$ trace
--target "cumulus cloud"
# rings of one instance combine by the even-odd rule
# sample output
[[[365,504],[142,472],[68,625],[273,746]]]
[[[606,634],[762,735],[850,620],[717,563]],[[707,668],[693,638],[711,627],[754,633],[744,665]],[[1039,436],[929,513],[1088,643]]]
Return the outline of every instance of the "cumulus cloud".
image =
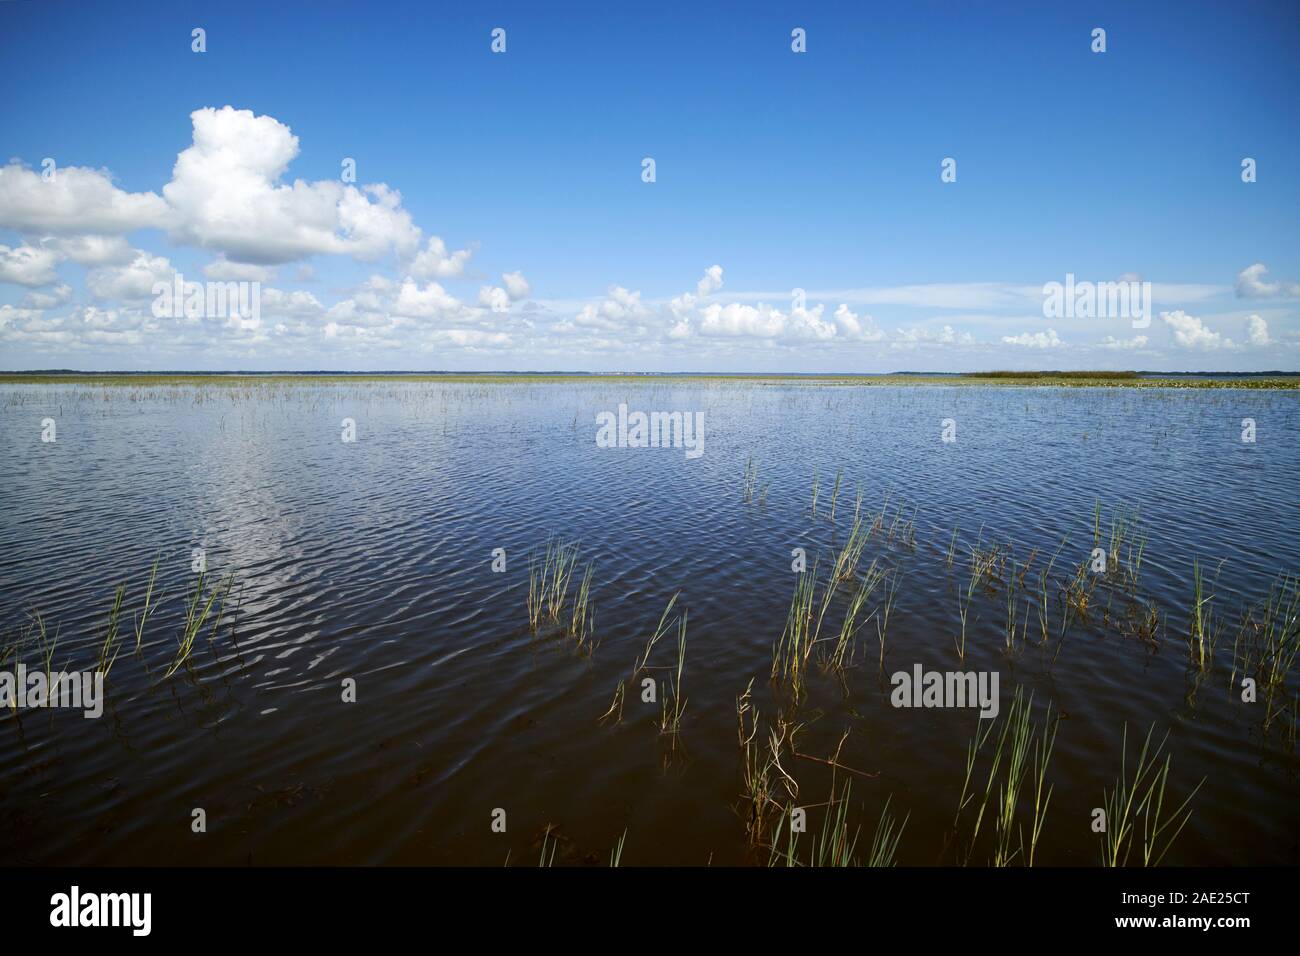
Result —
[[[504,288],[485,286],[479,289],[478,303],[496,313],[504,313],[509,311],[510,297]]]
[[[15,247],[0,245],[0,281],[32,287],[47,285],[56,282],[58,277],[55,269],[62,257],[52,249],[28,245],[22,245]]]
[[[835,339],[838,325],[823,318],[824,306],[820,304],[812,308],[800,306],[786,312],[763,303],[753,306],[741,303],[711,303],[700,310],[698,329],[700,335],[719,337],[741,337],[796,342],[823,342]]]
[[[505,313],[509,311],[511,303],[527,296],[531,290],[530,284],[520,271],[502,274],[503,285],[499,287],[488,286],[480,287],[477,303],[495,313]]]
[[[1257,314],[1252,314],[1247,321],[1247,333],[1249,344],[1258,347],[1264,347],[1273,344],[1266,321]]]
[[[704,274],[697,283],[697,293],[699,297],[706,297],[723,286],[723,270],[721,266],[715,264],[707,268]]]
[[[77,235],[92,234],[112,235],[128,233],[143,228],[164,226],[170,220],[166,202],[154,193],[130,193],[115,187],[107,170],[76,167],[57,168],[51,180],[15,161],[0,169],[0,227],[31,234]]]
[[[111,265],[122,265],[130,262],[135,257],[135,251],[127,240],[121,236],[82,235],[65,237],[49,237],[41,241],[42,246],[56,252],[59,256],[88,267]]]
[[[851,311],[847,305],[842,303],[836,309],[833,315],[833,319],[839,331],[845,338],[853,341],[870,342],[879,341],[884,338],[884,333],[876,327],[870,315],[859,315]]]
[[[1230,349],[1234,347],[1232,340],[1224,337],[1220,334],[1209,329],[1201,319],[1187,314],[1181,310],[1160,313],[1161,320],[1172,330],[1176,344],[1183,348],[1209,351],[1224,348]]]
[[[1054,329],[1038,332],[1027,332],[1014,336],[1003,336],[1000,340],[1005,344],[1029,348],[1041,349],[1062,347],[1064,343]]]
[[[417,254],[411,263],[409,271],[416,278],[435,279],[459,278],[464,275],[466,265],[472,254],[471,250],[465,249],[449,253],[445,241],[436,236],[431,236],[427,241],[424,249]]]
[[[248,263],[232,262],[220,256],[203,267],[203,273],[206,278],[219,281],[244,281],[265,283],[275,280],[277,272],[276,268]]]
[[[399,316],[426,319],[445,319],[457,317],[463,313],[463,305],[436,282],[431,282],[422,287],[410,277],[403,281],[391,306],[391,314]]]
[[[153,298],[155,282],[172,283],[174,278],[174,270],[167,258],[137,251],[134,259],[126,266],[96,268],[86,275],[86,288],[98,300],[112,300],[137,301]]]
[[[573,321],[580,326],[609,330],[622,328],[626,323],[643,319],[651,314],[650,310],[642,303],[640,291],[631,291],[621,286],[614,285],[610,287],[604,300],[598,304],[586,304]]]
[[[171,180],[163,189],[163,196],[172,211],[171,234],[175,240],[224,253],[230,260],[265,265],[280,264],[316,254],[342,254],[367,262],[391,252],[410,257],[418,248],[420,231],[400,204],[400,194],[382,183],[358,188],[333,180],[280,182],[290,162],[299,154],[299,141],[289,128],[272,117],[228,106],[218,109],[207,107],[192,112],[193,144],[178,155]]]
[[[26,308],[42,310],[48,310],[67,303],[72,297],[72,288],[66,284],[59,284],[49,291],[33,291],[28,293],[23,297],[21,305]]]
[[[261,310],[266,313],[278,316],[308,317],[323,314],[326,308],[312,293],[302,290],[286,291],[275,288],[263,288],[260,293],[261,297]]]
[[[1257,262],[1243,269],[1238,275],[1236,281],[1236,293],[1239,298],[1251,298],[1300,297],[1300,283],[1287,281],[1270,281],[1269,271],[1263,263]]]
[[[503,285],[507,293],[512,300],[523,299],[531,293],[531,287],[528,281],[520,271],[502,274]]]

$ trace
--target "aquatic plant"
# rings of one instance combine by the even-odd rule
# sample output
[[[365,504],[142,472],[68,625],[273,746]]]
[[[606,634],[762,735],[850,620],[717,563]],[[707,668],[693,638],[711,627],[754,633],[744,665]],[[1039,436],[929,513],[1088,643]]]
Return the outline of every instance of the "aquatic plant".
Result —
[[[832,493],[829,520],[833,523],[835,519],[835,514],[838,495],[840,489],[843,476],[843,470],[842,468],[837,471]]]
[[[1032,693],[1027,700],[1018,688],[1009,709],[1001,718],[982,719],[968,746],[965,775],[954,820],[954,828],[960,848],[963,813],[979,797],[969,838],[965,842],[965,864],[973,857],[986,814],[991,815],[994,845],[990,865],[997,867],[1009,866],[1018,859],[1031,867],[1053,790],[1044,786],[1059,719],[1053,721],[1049,712],[1041,731],[1032,719]],[[996,730],[997,734],[982,793],[972,789],[972,777],[980,755]],[[1025,844],[1023,828],[1016,821],[1021,808],[1021,790],[1030,778],[1033,782],[1029,844]]]
[[[809,662],[815,647],[819,642],[822,625],[836,589],[837,583],[833,574],[824,589],[820,603],[816,600],[817,584],[817,561],[812,569],[799,573],[784,629],[773,647],[771,677],[775,680],[786,680],[797,695],[801,694]]]
[[[596,646],[594,634],[594,615],[591,607],[590,596],[591,582],[595,564],[589,563],[574,598],[569,630],[569,636],[573,641],[576,650],[589,656],[594,653]]]
[[[107,628],[101,646],[97,666],[97,670],[107,676],[117,655],[119,642],[118,635],[120,614],[126,590],[126,584],[120,584],[115,591],[114,600],[109,612]]]
[[[1214,653],[1220,633],[1220,626],[1213,612],[1214,594],[1205,595],[1205,587],[1198,559],[1193,560],[1193,601],[1190,612],[1188,641],[1190,655],[1202,673],[1208,672],[1213,662]]]
[[[901,824],[888,812],[892,796],[887,798],[876,827],[872,842],[868,850],[867,867],[892,867],[897,865],[897,850],[910,815],[905,816]]]
[[[611,851],[610,858],[610,868],[616,868],[620,867],[622,854],[627,834],[626,827],[622,834],[619,838],[615,846]]]
[[[535,632],[539,628],[544,615],[551,623],[557,623],[561,618],[568,596],[570,579],[576,565],[578,554],[578,544],[564,543],[555,538],[548,539],[544,557],[539,564],[535,556],[530,557],[528,608],[530,625]]]
[[[153,606],[153,595],[158,569],[161,559],[161,552],[156,557],[151,569],[143,604],[139,617],[134,619],[134,631],[136,639],[136,650],[140,651],[144,629]]]
[[[670,683],[669,692],[662,697],[662,713],[660,725],[661,733],[675,737],[680,731],[682,718],[687,702],[682,696],[682,678],[685,658],[687,626],[687,614],[684,610],[678,620],[678,650],[675,677]],[[671,698],[671,708],[668,706]]]
[[[163,674],[164,679],[173,675],[190,659],[197,638],[212,615],[212,611],[219,599],[220,603],[213,625],[214,630],[220,624],[228,595],[234,580],[233,571],[226,579],[224,585],[219,581],[207,589],[206,598],[204,590],[207,572],[200,572],[197,577],[194,588],[187,598],[185,610],[186,615],[178,641],[178,647],[171,663]]]
[[[778,849],[788,813],[779,817],[768,861],[769,866],[847,867],[857,865],[854,856],[860,828],[855,828],[850,833],[847,813],[852,781],[845,781],[839,797],[832,796],[823,819],[820,836],[813,834],[808,861],[804,863],[798,852],[798,834],[792,824],[789,829],[786,846],[783,851]]]
[[[1139,822],[1142,830],[1142,866],[1158,866],[1191,816],[1190,802],[1203,784],[1204,778],[1176,809],[1165,816],[1164,803],[1171,758],[1167,753],[1162,765],[1159,758],[1168,739],[1168,731],[1153,751],[1150,746],[1155,724],[1148,730],[1131,781],[1127,773],[1127,727],[1125,723],[1121,746],[1121,769],[1115,788],[1103,791],[1103,807],[1105,822],[1101,848],[1103,866],[1127,866]]]
[[[742,500],[747,503],[754,500],[757,492],[758,482],[758,464],[752,457],[748,457],[746,464],[742,492]]]

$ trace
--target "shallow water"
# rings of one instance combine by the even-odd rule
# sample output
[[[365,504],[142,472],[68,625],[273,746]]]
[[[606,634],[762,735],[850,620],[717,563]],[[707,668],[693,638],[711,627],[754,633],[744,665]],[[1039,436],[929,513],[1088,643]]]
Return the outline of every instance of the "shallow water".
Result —
[[[865,848],[884,804],[907,821],[897,852],[902,864],[961,863],[964,838],[951,839],[976,711],[891,707],[889,675],[919,663],[927,669],[997,671],[1004,716],[1017,687],[1062,715],[1046,780],[1054,788],[1035,863],[1094,865],[1101,857],[1091,815],[1118,774],[1125,726],[1131,753],[1153,723],[1172,757],[1167,797],[1175,806],[1204,778],[1166,864],[1292,864],[1300,860],[1293,710],[1264,721],[1265,702],[1245,703],[1230,685],[1240,609],[1264,598],[1279,573],[1300,571],[1300,398],[1293,392],[655,382],[616,383],[374,383],[230,387],[0,387],[0,635],[15,639],[36,609],[58,637],[54,669],[93,669],[116,586],[126,582],[123,649],[111,667],[102,719],[67,711],[0,711],[0,859],[7,863],[536,863],[546,826],[555,827],[556,863],[603,862],[626,830],[623,864],[733,864],[765,861],[746,836],[735,701],[753,678],[753,707],[801,724],[797,752],[853,768],[849,815]],[[874,621],[859,634],[857,664],[839,676],[814,668],[801,701],[768,676],[794,587],[790,549],[803,547],[824,573],[849,531],[860,487],[863,513],[886,511],[862,558],[892,569],[898,586],[881,669]],[[599,645],[591,657],[527,625],[529,559],[553,534],[581,544],[581,565],[594,561],[592,596]],[[621,722],[598,722],[675,592],[689,615],[681,733],[660,734],[660,709],[629,684]],[[1089,556],[1098,501],[1103,542],[1119,507],[1138,509],[1146,541],[1137,585],[1099,584],[1087,622],[1074,622],[1058,646],[1062,585]],[[1036,605],[1017,595],[1026,636],[1007,652],[1005,582],[978,589],[969,614],[964,663],[956,651],[972,546],[1011,543],[1030,591],[1052,557],[1049,642],[1040,644]],[[692,460],[680,449],[597,448],[595,416],[624,402],[634,410],[704,412],[705,454]],[[209,583],[233,572],[236,584],[219,630],[170,678],[194,547],[205,548]],[[1186,640],[1197,558],[1224,628],[1208,674],[1189,664]],[[827,764],[786,755],[815,833],[833,781]],[[157,554],[161,597],[137,654],[131,625]],[[1163,622],[1153,642],[1125,632],[1127,608],[1156,606]],[[752,458],[765,500],[746,501],[741,491]],[[675,663],[675,634],[654,648],[653,667]],[[848,588],[833,603],[826,630],[838,629]],[[44,664],[32,642],[15,652],[31,667]],[[192,809],[206,810],[207,834],[191,832]],[[1241,419],[1257,421],[1257,441],[1242,443]],[[357,442],[341,441],[341,419],[356,420]],[[968,861],[989,862],[987,831]],[[940,441],[942,419],[956,421],[956,442]],[[40,441],[45,417],[56,420],[57,441]],[[356,703],[342,702],[343,679],[356,680]],[[506,810],[506,833],[491,831],[494,809]],[[492,571],[494,548],[506,549],[506,572]],[[820,481],[817,518],[810,509],[814,470]],[[832,485],[844,474],[831,522]]]

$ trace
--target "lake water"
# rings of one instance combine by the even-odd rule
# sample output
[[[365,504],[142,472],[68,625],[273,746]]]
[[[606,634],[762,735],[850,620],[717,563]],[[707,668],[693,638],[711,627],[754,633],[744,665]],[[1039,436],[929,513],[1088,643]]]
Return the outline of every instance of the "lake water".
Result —
[[[6,864],[536,864],[545,838],[557,863],[605,862],[624,833],[623,865],[766,863],[748,832],[736,701],[750,683],[764,749],[769,726],[799,727],[773,791],[784,808],[807,807],[809,836],[820,832],[825,802],[851,780],[845,808],[864,855],[884,806],[906,822],[896,853],[900,864],[989,863],[996,849],[991,809],[977,838],[971,830],[992,751],[980,750],[973,803],[959,820],[968,742],[987,723],[971,708],[895,708],[890,676],[914,669],[998,673],[1003,725],[1017,690],[1032,697],[1037,728],[1061,715],[1045,779],[1053,789],[1034,864],[1099,864],[1093,812],[1117,781],[1126,726],[1129,773],[1149,727],[1168,742],[1167,810],[1203,781],[1165,864],[1293,864],[1300,861],[1294,670],[1255,702],[1242,701],[1241,678],[1256,673],[1237,644],[1243,610],[1264,601],[1280,574],[1300,571],[1300,393],[1279,391],[831,385],[783,382],[595,380],[545,383],[374,382],[198,387],[0,385],[0,637],[8,648],[2,669],[46,666],[32,612],[45,621],[54,670],[94,670],[118,585],[127,584],[101,719],[66,710],[0,710],[0,857]],[[802,694],[769,676],[797,582],[791,549],[803,548],[823,582],[858,510],[868,533],[858,576],[875,560],[896,588],[882,664],[874,619],[858,633],[853,667],[810,666]],[[528,621],[529,563],[554,535],[580,546],[576,580],[590,561],[595,653]],[[703,412],[703,455],[676,448],[599,448],[595,418],[624,404],[634,410]],[[1098,504],[1103,551],[1117,514],[1138,513],[1121,553],[1145,538],[1137,581],[1088,571],[1088,614],[1069,611],[1069,582],[1092,553]],[[620,719],[600,722],[675,593],[688,618],[679,732],[661,733],[661,704],[676,682],[676,630],[654,646],[648,670],[627,682]],[[225,612],[173,674],[196,547],[205,550],[205,588],[234,575]],[[1197,561],[1218,646],[1205,667],[1188,655]],[[969,590],[973,555],[998,545],[1005,565]],[[155,603],[137,652],[133,626],[157,557]],[[853,582],[833,595],[822,634],[838,633]],[[1007,648],[1007,586],[1018,575],[1016,635]],[[1047,572],[1047,640],[1040,631],[1038,584]],[[658,703],[642,703],[644,676],[655,677]],[[1027,822],[1033,782],[1024,785],[1017,820]],[[194,809],[206,812],[206,833],[192,832]],[[1242,441],[1242,419],[1255,420],[1255,441]],[[745,500],[746,467],[757,468],[753,494]],[[505,549],[505,571],[493,571],[493,549]],[[55,441],[42,441],[43,419],[54,420]],[[1155,632],[1137,626],[1154,608]]]

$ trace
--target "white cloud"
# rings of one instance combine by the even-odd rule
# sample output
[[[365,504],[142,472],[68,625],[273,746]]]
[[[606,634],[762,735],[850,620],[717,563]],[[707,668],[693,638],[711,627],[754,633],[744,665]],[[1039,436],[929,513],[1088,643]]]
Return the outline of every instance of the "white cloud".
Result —
[[[299,154],[299,141],[287,126],[271,117],[229,107],[218,109],[208,107],[192,111],[193,144],[178,155],[170,182],[163,189],[163,196],[173,211],[171,234],[175,240],[222,252],[232,260],[265,265],[283,263],[320,253],[348,255],[363,261],[378,259],[391,250],[402,256],[411,256],[419,245],[420,231],[400,204],[400,194],[381,183],[360,189],[334,180],[279,182],[291,161]]]
[[[778,338],[784,333],[785,319],[781,312],[761,303],[758,307],[733,302],[728,304],[712,303],[701,310],[700,332],[706,335],[731,337],[740,336],[763,338]]]
[[[465,271],[465,267],[472,254],[472,250],[464,249],[449,254],[445,241],[436,236],[431,236],[427,241],[425,248],[418,253],[410,265],[409,273],[418,278],[431,279],[435,278],[442,279],[463,277]]]
[[[520,271],[509,273],[503,273],[502,278],[504,287],[511,300],[523,299],[531,293],[531,287],[528,281]]]
[[[0,169],[0,227],[33,234],[82,235],[89,233],[110,235],[127,233],[143,228],[164,226],[170,217],[166,203],[154,193],[129,193],[114,186],[108,171],[77,167],[57,168],[51,181],[14,161]]]
[[[479,289],[478,304],[495,313],[509,313],[511,303],[528,295],[532,289],[522,272],[502,274],[503,287],[484,286]]]
[[[610,330],[623,328],[629,320],[639,320],[649,316],[651,311],[641,302],[641,293],[617,285],[609,288],[606,298],[598,304],[586,304],[573,321],[580,326]]]
[[[478,303],[495,313],[504,313],[509,311],[510,303],[510,297],[504,288],[485,286],[480,288],[478,296]]]
[[[36,246],[22,245],[15,247],[0,245],[0,282],[8,282],[31,287],[47,285],[57,281],[58,277],[55,268],[62,257],[54,250]]]
[[[1300,283],[1292,282],[1275,282],[1269,280],[1269,271],[1263,263],[1257,262],[1242,270],[1238,275],[1236,281],[1236,292],[1239,297],[1250,298],[1294,297],[1300,296]]]
[[[412,278],[406,278],[403,282],[391,307],[392,314],[397,316],[428,319],[446,319],[460,316],[464,310],[461,302],[447,292],[442,286],[432,281],[422,288]]]
[[[721,266],[716,264],[707,268],[704,274],[697,283],[697,293],[699,297],[706,297],[723,286],[723,270]]]
[[[86,287],[94,297],[100,300],[113,300],[136,301],[152,298],[154,285],[158,282],[171,283],[174,278],[174,270],[167,258],[160,256],[152,256],[146,252],[138,251],[130,264],[120,267],[109,266],[95,269],[87,274]]]
[[[320,315],[326,311],[324,305],[310,292],[298,290],[288,292],[275,288],[263,288],[260,293],[261,297],[261,310],[266,313],[282,316],[302,317]]]
[[[910,348],[920,345],[968,345],[974,342],[973,336],[967,332],[957,333],[951,325],[944,325],[938,331],[920,327],[899,329],[892,344],[895,348]]]
[[[72,296],[72,288],[66,284],[59,284],[49,292],[33,291],[25,294],[20,305],[26,308],[41,310],[51,309],[68,302]]]
[[[224,256],[220,256],[203,267],[203,274],[209,279],[220,281],[229,281],[270,282],[276,278],[277,270],[272,267],[229,261]]]
[[[1247,321],[1247,333],[1250,346],[1264,347],[1273,344],[1266,321],[1257,314],[1252,314]]]
[[[1129,339],[1117,339],[1112,336],[1106,336],[1099,342],[1100,347],[1113,350],[1127,350],[1142,349],[1146,347],[1148,343],[1148,337],[1144,335],[1139,335]]]
[[[53,237],[42,240],[42,246],[53,249],[61,256],[82,265],[89,267],[108,265],[122,265],[130,262],[135,257],[135,251],[127,240],[120,236],[81,235],[83,236]]]
[[[870,314],[860,316],[851,311],[846,304],[840,304],[833,313],[833,318],[841,334],[848,340],[870,342],[879,341],[884,338],[884,333],[876,327]]]
[[[1202,350],[1215,350],[1221,348],[1232,349],[1234,345],[1231,339],[1224,338],[1221,334],[1210,330],[1199,318],[1187,314],[1180,310],[1172,312],[1161,312],[1160,317],[1173,332],[1176,344],[1184,348]]]
[[[1023,347],[1041,349],[1062,347],[1064,343],[1054,329],[1038,332],[1027,332],[1014,336],[1002,336],[1001,341],[1005,344]]]

